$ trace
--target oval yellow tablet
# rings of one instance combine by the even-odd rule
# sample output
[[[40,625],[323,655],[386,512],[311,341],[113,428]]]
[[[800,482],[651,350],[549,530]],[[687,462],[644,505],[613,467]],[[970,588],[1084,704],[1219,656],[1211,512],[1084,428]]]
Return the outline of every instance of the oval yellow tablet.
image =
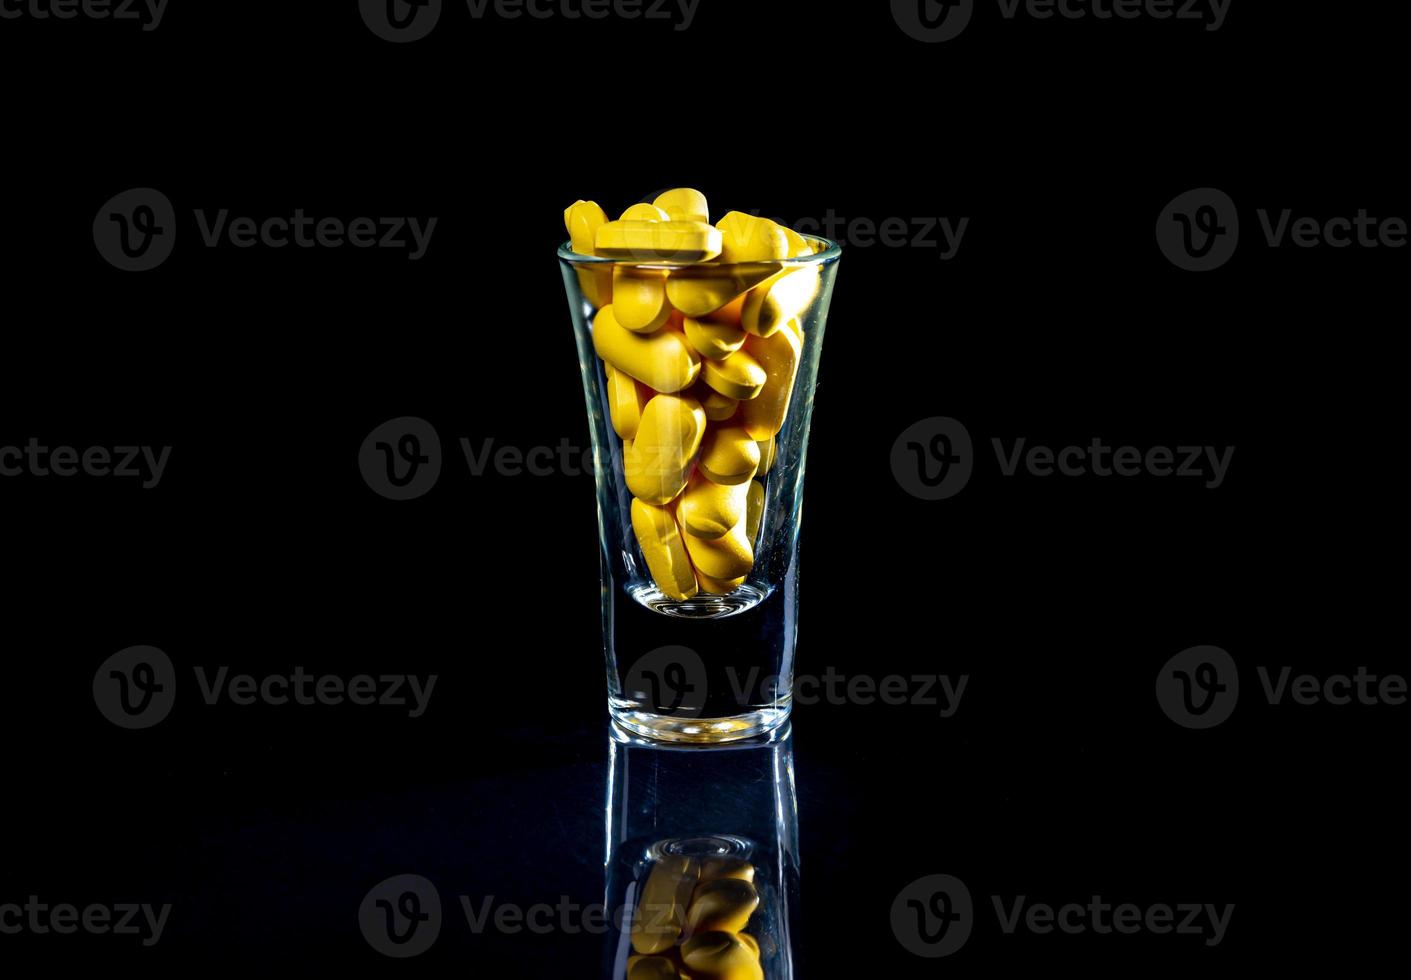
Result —
[[[744,484],[754,478],[759,462],[759,445],[741,425],[713,425],[706,434],[700,447],[699,469],[712,481],[724,485]]]
[[[789,258],[801,257],[813,254],[813,250],[810,242],[797,232],[786,225],[781,225],[788,242],[789,252]]]
[[[666,274],[657,270],[637,269],[627,266],[616,266],[612,273],[613,306],[614,316],[620,325],[636,333],[651,333],[665,324],[672,312],[665,293]]]
[[[653,581],[662,593],[672,599],[681,600],[690,598],[698,592],[697,585],[687,551],[674,516],[668,508],[646,503],[639,499],[634,499],[631,506],[632,526]]]
[[[669,394],[657,394],[650,399],[643,411],[638,429],[630,450],[624,450],[624,469],[627,486],[634,496],[648,503],[661,505],[675,499],[685,487],[706,428],[706,420],[703,409],[695,399]]]
[[[610,364],[605,364],[607,392],[611,422],[618,435],[625,440],[634,440],[640,421],[642,412],[653,393],[641,383],[617,370]]]
[[[726,263],[761,262],[783,259],[789,257],[789,241],[782,227],[769,219],[731,210],[716,223],[722,235],[722,261]]]
[[[741,325],[740,318],[747,294],[743,294],[718,310],[699,318],[687,316],[684,321],[686,336],[698,353],[710,360],[723,360],[739,349],[744,343],[745,331]]]
[[[749,483],[747,487],[746,510],[746,535],[753,548],[757,542],[766,500],[765,488],[757,479]]]
[[[700,863],[700,881],[714,880],[720,878],[731,878],[753,882],[755,877],[755,868],[751,863],[741,858],[727,857],[703,858]]]
[[[777,450],[776,438],[771,436],[766,440],[757,440],[760,450],[760,463],[755,477],[764,477],[772,468],[775,461]]]
[[[748,881],[730,878],[721,878],[700,883],[694,891],[687,913],[685,932],[689,935],[701,932],[718,931],[737,933],[745,927],[759,903],[759,895],[754,885]]]
[[[594,245],[597,256],[633,259],[640,261],[703,262],[719,256],[722,248],[721,232],[708,224],[696,221],[661,221],[622,220],[601,225],[596,231]]]
[[[702,377],[706,384],[719,393],[741,401],[752,399],[759,395],[768,377],[764,368],[754,357],[742,348],[722,360],[704,360],[702,367]]]
[[[683,390],[695,381],[700,371],[700,357],[691,347],[682,333],[667,328],[645,335],[633,333],[617,322],[611,305],[599,311],[594,320],[592,329],[594,348],[598,356],[618,370],[659,392],[670,393]]]
[[[652,204],[643,202],[629,206],[619,217],[618,221],[667,221],[671,219],[669,213],[663,209]]]
[[[706,540],[719,538],[728,533],[747,513],[749,483],[732,485],[716,483],[698,471],[691,478],[677,505],[677,516],[683,527],[691,534]]]
[[[757,397],[741,404],[740,419],[753,439],[764,440],[778,433],[786,419],[802,354],[802,343],[798,334],[790,328],[778,330],[768,337],[749,336],[740,353],[749,352],[765,370],[767,379]]]
[[[691,390],[692,396],[697,398],[701,403],[709,421],[716,422],[728,421],[737,411],[739,403],[738,399],[731,398],[716,391],[708,386],[698,382]]]
[[[583,255],[594,255],[596,231],[607,222],[607,215],[595,202],[579,200],[564,211],[565,223],[573,251]],[[596,310],[611,303],[611,268],[577,268],[577,275],[584,297]]]
[[[742,576],[729,580],[717,580],[703,574],[697,570],[696,574],[699,588],[699,594],[728,595],[734,591],[747,580],[748,576]]]
[[[737,936],[727,932],[704,932],[689,939],[680,947],[683,962],[689,970],[698,972],[715,980],[764,980],[764,975],[755,951]]]
[[[689,317],[703,317],[734,301],[748,290],[779,271],[778,262],[762,262],[728,266],[698,265],[672,271],[667,286],[668,298],[674,307]]]
[[[636,956],[628,958],[626,980],[680,980],[680,975],[673,961],[665,956]]]
[[[807,266],[782,271],[754,288],[746,296],[742,310],[741,325],[750,333],[767,337],[791,320],[804,314],[816,296],[820,285],[819,271],[816,266]]]
[[[693,565],[698,571],[711,578],[724,581],[732,580],[748,575],[753,566],[753,549],[746,535],[744,519],[724,536],[714,539],[701,539],[687,532],[684,537],[687,551]]]
[[[672,220],[689,220],[709,223],[709,210],[706,196],[700,191],[690,188],[675,188],[662,193],[653,202],[654,206],[664,210]]]
[[[673,855],[663,855],[653,866],[641,891],[637,909],[631,928],[633,949],[640,954],[656,954],[674,946],[684,927],[685,908],[694,889],[698,875],[698,864],[694,859]]]

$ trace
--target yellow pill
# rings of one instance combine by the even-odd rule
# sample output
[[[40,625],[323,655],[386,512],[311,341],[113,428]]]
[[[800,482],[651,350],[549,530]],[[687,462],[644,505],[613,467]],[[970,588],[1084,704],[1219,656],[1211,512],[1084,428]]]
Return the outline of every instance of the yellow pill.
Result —
[[[742,426],[737,425],[711,426],[705,436],[700,449],[699,469],[712,481],[718,484],[731,486],[745,484],[755,476],[759,462],[759,445]]]
[[[711,388],[698,382],[692,389],[693,396],[701,402],[708,420],[716,422],[729,420],[734,415],[738,408],[739,400],[723,395]]]
[[[631,980],[679,980],[680,975],[671,959],[663,956],[634,956],[628,958],[626,979]]]
[[[787,226],[781,226],[788,242],[789,250],[788,257],[793,258],[801,257],[813,254],[811,243],[801,235]]]
[[[687,968],[715,980],[763,980],[764,976],[756,949],[737,936],[727,932],[706,932],[695,936],[685,942],[681,948],[682,959]]]
[[[618,221],[660,221],[664,222],[670,220],[669,213],[656,205],[645,203],[639,203],[629,206],[619,217]]]
[[[687,316],[684,321],[684,328],[688,339],[696,350],[704,357],[713,360],[723,360],[743,345],[745,334],[740,318],[747,294],[743,294],[719,309],[699,318]]]
[[[725,266],[705,264],[672,271],[667,286],[668,296],[673,306],[689,317],[703,317],[732,302],[748,290],[779,271],[779,262],[758,262]]]
[[[700,594],[727,595],[731,593],[746,581],[749,576],[742,576],[729,580],[722,580],[714,579],[697,571],[697,578],[699,586]]]
[[[636,333],[651,333],[665,324],[673,312],[665,293],[666,275],[661,271],[636,269],[626,266],[615,266],[612,279],[614,316],[620,325]]]
[[[701,859],[700,876],[701,882],[723,878],[737,879],[750,882],[754,882],[755,868],[751,863],[739,858],[721,857]]]
[[[601,207],[594,202],[579,200],[564,210],[565,225],[574,252],[584,255],[594,255],[595,238],[598,228],[608,223],[607,215]]]
[[[675,518],[670,509],[645,503],[635,498],[631,506],[632,525],[648,569],[658,589],[669,598],[679,600],[691,598],[698,590],[691,564]]]
[[[608,397],[611,421],[615,431],[624,440],[634,440],[646,402],[652,397],[652,391],[632,378],[616,370],[609,364],[605,364]]]
[[[768,377],[764,368],[754,357],[742,348],[722,360],[704,360],[701,373],[706,384],[719,393],[742,401],[752,399],[759,395]]]
[[[700,358],[690,346],[683,333],[668,328],[644,335],[634,333],[626,329],[616,319],[613,306],[601,309],[594,318],[592,334],[597,355],[618,370],[659,392],[670,393],[683,390],[695,381],[700,371]]]
[[[696,221],[667,221],[622,220],[601,225],[596,232],[594,243],[597,256],[634,259],[642,261],[704,262],[719,256],[722,249],[721,232],[707,223]]]
[[[722,249],[721,258],[724,263],[764,262],[788,258],[790,249],[789,241],[782,227],[772,220],[731,210],[716,223],[722,235]]]
[[[760,448],[760,465],[755,476],[760,477],[767,475],[774,465],[777,451],[777,445],[775,437],[771,435],[767,440],[757,440]]]
[[[740,418],[753,439],[763,440],[778,433],[786,419],[802,354],[802,342],[798,333],[790,328],[778,330],[768,337],[749,336],[741,353],[749,352],[765,370],[768,379],[756,398],[742,404]]]
[[[711,540],[699,538],[689,533],[685,535],[686,549],[696,570],[710,578],[722,581],[730,581],[748,575],[753,567],[753,553],[751,544],[746,535],[745,521],[743,519],[724,536]]]
[[[667,212],[672,220],[689,220],[709,223],[709,212],[707,198],[700,191],[690,188],[676,188],[664,192],[652,202],[655,206]]]
[[[742,310],[741,324],[750,333],[767,337],[791,320],[802,315],[813,301],[821,283],[816,265],[782,271],[754,288],[747,294]]]
[[[683,527],[691,534],[703,539],[715,539],[726,535],[747,514],[748,484],[727,485],[717,484],[698,471],[691,478],[677,506],[677,515]]]
[[[648,503],[662,505],[676,498],[685,487],[706,428],[706,419],[700,403],[693,398],[668,394],[657,394],[649,400],[643,412],[631,449],[624,452],[624,467],[627,486],[634,496]]]
[[[755,479],[747,486],[746,515],[746,535],[753,548],[757,540],[764,509],[766,496],[764,485]]]
[[[694,859],[673,855],[665,855],[655,863],[642,889],[635,918],[632,924],[632,947],[639,954],[654,954],[672,948],[684,927],[685,909],[698,878],[698,864]]]
[[[607,216],[601,207],[594,202],[579,200],[564,211],[565,223],[573,251],[583,255],[594,255],[596,230],[607,222]],[[582,292],[589,303],[598,310],[612,302],[611,268],[578,268],[577,274]]]
[[[736,933],[743,929],[759,904],[759,898],[756,888],[751,882],[739,879],[721,878],[699,884],[694,891],[687,913],[685,931],[689,934],[712,931]]]

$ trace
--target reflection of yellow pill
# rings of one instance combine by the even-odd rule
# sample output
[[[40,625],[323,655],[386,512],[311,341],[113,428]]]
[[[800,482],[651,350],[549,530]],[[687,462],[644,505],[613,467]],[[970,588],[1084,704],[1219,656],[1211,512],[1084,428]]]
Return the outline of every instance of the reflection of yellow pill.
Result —
[[[703,222],[709,222],[709,211],[707,199],[700,191],[690,188],[676,188],[664,192],[655,199],[653,205],[667,212],[672,220],[689,220]]]
[[[754,288],[747,294],[742,310],[741,324],[748,332],[761,336],[768,336],[793,319],[802,315],[813,301],[818,291],[820,280],[817,266],[809,266],[784,270]]]
[[[619,217],[618,221],[660,221],[664,222],[670,220],[670,216],[668,212],[661,208],[649,203],[640,203],[629,206]]]
[[[696,594],[697,586],[691,564],[675,518],[669,508],[648,504],[634,498],[631,507],[632,526],[653,580],[662,593],[672,599],[681,600],[690,598]]]
[[[761,477],[765,476],[773,467],[777,451],[777,446],[775,437],[771,435],[767,440],[758,440],[760,451],[760,462],[756,476]]]
[[[672,311],[665,293],[665,273],[657,270],[637,269],[619,265],[613,269],[613,312],[618,324],[636,333],[652,333],[666,323]]]
[[[749,336],[741,353],[749,352],[765,370],[768,378],[757,397],[741,404],[741,420],[752,437],[762,441],[778,433],[786,419],[802,352],[802,343],[798,334],[791,328],[778,330],[768,337]]]
[[[687,968],[715,980],[763,980],[764,975],[755,950],[735,935],[727,932],[706,932],[695,936],[685,942],[681,948],[682,959]]]
[[[754,398],[760,393],[768,377],[764,368],[751,354],[742,348],[722,360],[704,360],[702,366],[702,375],[705,382],[713,389],[729,397],[742,401]]]
[[[743,519],[724,536],[711,540],[701,539],[689,533],[685,535],[686,549],[694,567],[710,578],[727,581],[748,575],[753,566],[753,553],[751,544],[746,535],[745,521]]]
[[[667,329],[644,335],[634,334],[617,322],[611,305],[599,311],[592,324],[594,348],[599,357],[620,371],[658,391],[668,393],[680,391],[695,381],[700,369],[700,359],[682,333]]]
[[[717,484],[698,471],[691,478],[678,504],[678,518],[689,533],[704,539],[712,539],[724,536],[747,514],[748,484],[727,485]]]
[[[637,953],[654,954],[673,947],[684,926],[685,907],[698,878],[698,865],[694,859],[673,855],[663,855],[653,866],[642,889],[635,917],[632,924],[632,946]]]
[[[705,262],[720,255],[722,247],[721,232],[708,224],[697,221],[658,221],[628,220],[607,223],[599,226],[595,234],[594,245],[597,255],[614,258],[627,258],[642,261]]]
[[[604,364],[605,368],[610,415],[614,429],[622,439],[631,440],[635,437],[645,405],[652,395],[651,391],[631,377],[616,370],[609,364]]]
[[[676,498],[684,488],[696,455],[701,446],[706,424],[704,410],[694,398],[658,393],[650,399],[643,411],[631,450],[624,450],[624,469],[627,486],[634,496],[648,503],[664,504]]]
[[[751,863],[741,858],[727,857],[701,859],[700,876],[701,881],[715,880],[721,878],[730,878],[753,882],[755,875],[755,868]]]
[[[746,535],[752,546],[756,543],[762,519],[766,498],[764,485],[755,479],[749,483],[747,488],[746,511]]]
[[[679,980],[680,976],[673,961],[669,958],[664,956],[633,956],[628,958],[626,979],[631,980]]]
[[[745,927],[760,902],[754,885],[748,881],[730,878],[721,878],[701,883],[695,889],[688,909],[685,929],[688,934],[710,931],[738,932]]]
[[[730,263],[772,261],[787,258],[790,250],[789,241],[782,227],[772,220],[731,210],[716,223],[722,235],[722,262]]]
[[[710,480],[723,485],[739,485],[750,481],[756,473],[759,462],[759,445],[743,427],[737,425],[711,426],[703,441],[699,462],[700,469]]]

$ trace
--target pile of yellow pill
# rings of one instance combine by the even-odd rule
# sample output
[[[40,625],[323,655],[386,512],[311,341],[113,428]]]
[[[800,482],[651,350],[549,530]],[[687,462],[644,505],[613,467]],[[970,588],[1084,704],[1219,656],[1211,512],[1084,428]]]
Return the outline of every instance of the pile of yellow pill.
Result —
[[[786,419],[803,351],[803,318],[819,290],[820,276],[815,264],[786,265],[782,260],[814,254],[810,241],[770,219],[732,211],[711,225],[706,197],[694,189],[680,187],[628,208],[615,222],[593,201],[578,201],[564,211],[565,222],[574,252],[620,260],[578,270],[583,295],[593,308],[593,348],[603,363],[611,423],[623,443],[624,478],[632,495],[631,524],[656,587],[668,598],[682,601],[700,593],[727,594],[744,583],[752,569],[765,498],[763,479],[775,461],[775,439]]]
[[[633,954],[628,960],[626,980],[676,980],[687,977],[717,980],[763,980],[759,943],[744,930],[759,904],[752,864],[737,858],[695,858],[665,854],[654,863],[644,881],[631,927]]]

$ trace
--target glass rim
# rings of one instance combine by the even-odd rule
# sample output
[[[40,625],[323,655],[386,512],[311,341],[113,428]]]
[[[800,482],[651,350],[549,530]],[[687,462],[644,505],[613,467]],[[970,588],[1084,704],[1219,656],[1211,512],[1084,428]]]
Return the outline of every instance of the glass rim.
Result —
[[[637,268],[673,270],[694,269],[721,270],[769,265],[778,265],[784,267],[799,267],[830,262],[840,258],[842,247],[837,242],[818,236],[799,233],[807,241],[823,243],[824,249],[809,255],[790,258],[754,260],[736,263],[702,262],[675,262],[667,260],[643,261],[625,258],[585,255],[573,251],[571,240],[563,242],[556,251],[560,260],[576,265],[609,267],[618,265]]]

